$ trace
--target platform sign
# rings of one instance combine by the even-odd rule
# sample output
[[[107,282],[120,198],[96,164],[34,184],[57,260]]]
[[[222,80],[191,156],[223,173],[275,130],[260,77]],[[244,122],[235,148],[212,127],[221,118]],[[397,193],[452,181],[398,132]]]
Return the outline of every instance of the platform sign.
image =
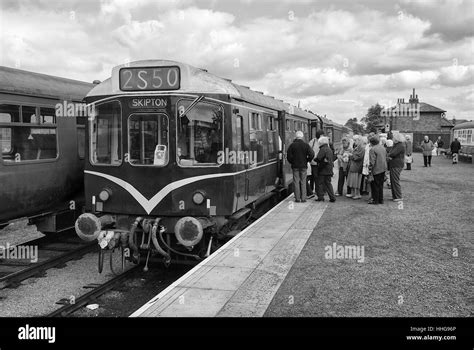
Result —
[[[121,91],[149,91],[176,90],[180,89],[180,68],[177,66],[161,66],[159,67],[131,67],[121,68],[119,72],[119,86]]]

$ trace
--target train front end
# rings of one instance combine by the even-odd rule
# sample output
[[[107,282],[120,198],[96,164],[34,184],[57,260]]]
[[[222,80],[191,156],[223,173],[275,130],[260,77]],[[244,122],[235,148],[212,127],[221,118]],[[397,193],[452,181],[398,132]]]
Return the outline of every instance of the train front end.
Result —
[[[86,211],[76,222],[76,233],[85,240],[98,240],[101,250],[121,248],[124,258],[137,263],[145,256],[156,255],[167,264],[173,260],[194,263],[206,257],[212,251],[217,232],[226,222],[226,217],[233,212],[234,204],[232,166],[218,163],[218,153],[223,149],[231,131],[223,119],[231,110],[226,103],[229,99],[229,91],[218,82],[213,81],[207,72],[181,63],[166,61],[141,61],[113,68],[112,77],[94,88],[86,99],[90,109],[87,140],[88,159],[85,166]]]

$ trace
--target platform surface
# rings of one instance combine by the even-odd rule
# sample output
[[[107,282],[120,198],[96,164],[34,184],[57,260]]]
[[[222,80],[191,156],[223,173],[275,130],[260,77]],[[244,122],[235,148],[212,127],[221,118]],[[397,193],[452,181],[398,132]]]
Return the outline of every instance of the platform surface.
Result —
[[[294,203],[294,198],[292,194],[204,261],[198,265],[130,316],[135,317],[262,317],[275,294],[286,277],[329,203],[325,202],[316,202],[311,198],[305,203]]]

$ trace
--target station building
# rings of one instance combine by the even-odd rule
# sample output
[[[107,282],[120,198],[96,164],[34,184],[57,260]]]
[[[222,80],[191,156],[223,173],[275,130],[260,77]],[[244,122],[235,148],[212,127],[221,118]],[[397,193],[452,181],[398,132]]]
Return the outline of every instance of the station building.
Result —
[[[392,132],[399,132],[411,135],[415,146],[421,143],[425,135],[428,135],[434,143],[440,135],[444,143],[444,148],[448,147],[451,141],[451,130],[455,125],[446,118],[446,111],[440,108],[424,102],[420,102],[414,88],[407,103],[404,98],[398,99],[397,104],[383,111],[382,115],[383,123],[388,126]]]

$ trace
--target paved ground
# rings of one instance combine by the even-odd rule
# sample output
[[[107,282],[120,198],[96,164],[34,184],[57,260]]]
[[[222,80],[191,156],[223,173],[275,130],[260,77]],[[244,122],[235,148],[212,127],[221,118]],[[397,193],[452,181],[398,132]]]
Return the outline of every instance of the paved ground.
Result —
[[[428,317],[474,316],[473,270],[474,262],[474,165],[463,163],[453,166],[448,158],[434,157],[431,168],[424,168],[421,155],[415,153],[413,171],[402,171],[403,205],[388,200],[385,205],[371,206],[364,200],[356,201],[343,197],[328,206],[298,258],[267,309],[265,316],[314,316],[361,317],[365,316]],[[364,248],[364,262],[352,259],[326,259],[326,246],[340,245],[354,245]],[[390,190],[386,189],[384,194],[386,199],[391,197]]]

